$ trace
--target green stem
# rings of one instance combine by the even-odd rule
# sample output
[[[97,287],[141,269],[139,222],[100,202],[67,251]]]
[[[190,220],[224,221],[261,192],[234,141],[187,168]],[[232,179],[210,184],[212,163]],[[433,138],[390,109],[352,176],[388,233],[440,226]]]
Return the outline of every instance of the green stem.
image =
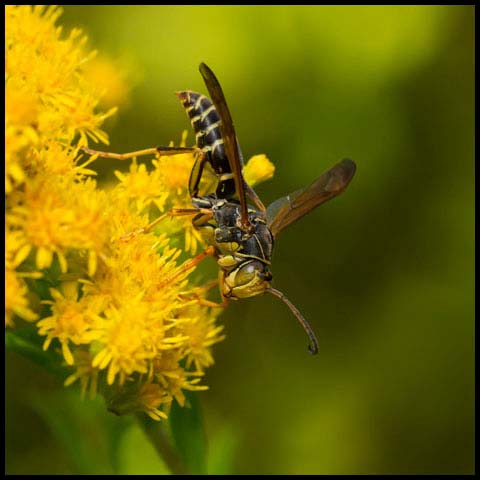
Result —
[[[137,419],[156,450],[170,470],[172,474],[185,475],[190,473],[181,460],[178,454],[172,446],[168,439],[166,434],[161,425],[157,422],[152,420],[144,413],[137,413]]]

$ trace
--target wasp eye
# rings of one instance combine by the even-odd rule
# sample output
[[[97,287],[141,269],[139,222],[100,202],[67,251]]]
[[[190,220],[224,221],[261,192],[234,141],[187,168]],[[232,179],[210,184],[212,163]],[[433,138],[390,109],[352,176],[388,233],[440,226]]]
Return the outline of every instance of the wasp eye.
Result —
[[[269,281],[271,281],[273,277],[270,271],[265,271],[267,272],[264,272],[263,276],[264,280]]]
[[[236,285],[244,285],[252,281],[255,276],[255,272],[263,265],[259,262],[251,262],[246,265],[242,266],[238,271],[235,277],[235,281]]]

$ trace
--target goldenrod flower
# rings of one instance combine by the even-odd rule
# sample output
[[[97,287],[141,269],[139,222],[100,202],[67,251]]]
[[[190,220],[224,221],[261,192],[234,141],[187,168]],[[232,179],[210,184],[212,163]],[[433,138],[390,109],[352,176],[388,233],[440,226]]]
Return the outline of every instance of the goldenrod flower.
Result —
[[[268,180],[273,177],[275,167],[269,159],[264,154],[256,155],[251,157],[245,166],[244,171],[244,177],[247,183],[251,186],[253,186],[261,182]]]
[[[117,188],[124,190],[123,194],[130,199],[135,199],[137,211],[141,212],[144,208],[149,206],[153,202],[161,212],[164,210],[164,205],[169,193],[163,180],[161,171],[157,169],[151,172],[148,172],[145,164],[138,165],[134,159],[127,174],[123,173],[119,171],[115,171],[115,176],[119,179],[120,183]]]
[[[39,316],[29,308],[28,301],[26,297],[28,290],[23,279],[13,270],[6,269],[5,274],[5,284],[6,288],[5,295],[5,326],[14,327],[13,317],[15,315],[28,321],[35,321]]]
[[[59,349],[70,372],[64,385],[80,382],[82,393],[102,391],[110,410],[119,414],[143,411],[156,420],[166,418],[173,400],[184,406],[184,390],[204,390],[208,387],[200,384],[206,369],[213,364],[212,346],[225,338],[216,320],[221,310],[206,298],[212,283],[199,284],[190,279],[194,268],[191,256],[204,241],[188,217],[167,218],[148,233],[138,233],[154,218],[174,207],[190,207],[188,181],[195,157],[191,154],[155,157],[150,167],[133,161],[127,173],[115,172],[118,182],[107,189],[99,188],[93,177],[92,163],[96,157],[85,158],[80,149],[91,140],[107,143],[108,138],[101,128],[103,121],[116,110],[98,111],[103,89],[95,85],[99,70],[107,73],[113,83],[116,69],[101,61],[86,75],[95,53],[86,48],[86,38],[78,28],[66,35],[55,24],[62,11],[56,7],[6,6],[6,228],[5,271],[6,289],[5,324],[14,328],[16,320],[35,322],[40,336],[45,336],[44,349]],[[274,168],[263,155],[251,160],[244,169],[248,179],[252,183],[268,179]],[[206,168],[200,188],[210,192],[217,179]],[[51,283],[48,291],[37,283],[42,275]],[[185,131],[180,144],[186,145]],[[123,93],[119,78],[118,90]]]
[[[64,382],[65,387],[74,383],[78,380],[80,381],[81,393],[83,399],[88,389],[89,392],[89,396],[92,400],[96,396],[98,385],[98,376],[99,372],[98,368],[92,366],[92,356],[90,352],[78,349],[74,353],[75,372],[66,378]]]
[[[189,321],[185,323],[183,329],[188,338],[184,345],[184,351],[186,358],[186,364],[189,369],[193,365],[196,371],[200,372],[214,363],[210,348],[214,344],[224,339],[224,335],[222,334],[223,326],[215,326],[216,318],[222,309],[208,309],[196,302],[183,309],[182,313]]]
[[[88,81],[83,74],[95,52],[89,52],[85,49],[86,37],[77,29],[72,30],[66,38],[62,35],[62,29],[54,25],[62,11],[59,7],[29,6],[14,6],[6,5],[5,9],[6,19],[5,45],[6,113],[6,189],[7,193],[25,180],[25,173],[29,167],[33,148],[40,148],[52,140],[64,145],[69,145],[78,134],[83,144],[87,143],[87,137],[100,141],[107,142],[107,135],[99,128],[105,119],[113,114],[115,109],[99,114],[95,110],[99,100],[95,84]]]
[[[54,338],[59,340],[62,348],[62,352],[66,362],[70,365],[74,365],[74,358],[70,348],[70,343],[75,345],[88,344],[97,338],[96,327],[96,323],[98,323],[95,306],[97,306],[94,302],[90,302],[84,297],[79,300],[76,294],[71,298],[66,297],[59,291],[55,289],[49,289],[54,301],[43,301],[52,305],[52,315],[39,321],[38,324],[40,335],[46,335],[47,337],[44,343],[44,349],[47,349]]]
[[[174,399],[183,407],[185,403],[185,396],[182,390],[207,390],[207,386],[198,385],[203,375],[203,371],[188,371],[180,366],[179,361],[182,357],[178,351],[163,352],[156,362],[161,362],[162,368],[156,370],[155,378],[159,384],[168,394],[166,402],[168,404]]]
[[[196,157],[190,153],[186,153],[173,156],[163,156],[158,154],[156,159],[152,161],[155,170],[161,178],[165,186],[172,194],[177,196],[179,200],[189,203],[188,186],[189,177]],[[184,129],[179,145],[181,147],[186,147],[186,141],[188,132]],[[173,146],[173,141],[170,145]]]
[[[142,408],[152,419],[157,420],[167,418],[167,415],[158,408],[162,405],[169,402],[169,396],[159,384],[149,383],[145,383],[138,393],[138,399]]]
[[[77,182],[68,177],[60,177],[55,181],[46,179],[39,175],[26,184],[22,197],[23,202],[12,207],[7,214],[7,220],[16,225],[22,226],[24,235],[29,245],[36,250],[36,265],[38,269],[44,269],[51,266],[55,254],[56,255],[63,273],[67,272],[67,261],[66,256],[69,249],[83,249],[90,250],[95,253],[99,252],[107,239],[106,222],[106,201],[104,192],[98,191],[95,182],[89,178],[83,182]]]
[[[31,249],[24,236],[22,231],[14,230],[10,226],[6,228],[5,237],[5,325],[12,328],[14,325],[13,317],[16,315],[21,318],[28,321],[33,321],[39,317],[29,306],[28,291],[24,278],[41,278],[40,272],[28,272],[15,270],[25,261],[29,254]]]
[[[124,104],[128,103],[132,83],[136,83],[136,78],[131,74],[135,71],[128,61],[124,60],[115,61],[115,64],[108,58],[99,54],[89,62],[88,68],[85,72],[85,77],[88,82],[94,86],[96,95],[100,98],[100,105],[109,108],[120,104]]]

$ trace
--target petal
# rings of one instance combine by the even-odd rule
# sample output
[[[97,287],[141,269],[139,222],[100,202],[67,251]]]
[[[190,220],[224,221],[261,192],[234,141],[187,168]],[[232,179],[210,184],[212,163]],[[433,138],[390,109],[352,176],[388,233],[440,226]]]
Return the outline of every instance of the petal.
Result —
[[[51,263],[52,263],[53,253],[51,250],[48,250],[43,247],[39,247],[37,251],[36,258],[36,262],[37,268],[42,269],[50,267]]]
[[[97,267],[97,256],[95,251],[91,250],[89,250],[88,259],[88,276],[93,277],[96,271]]]
[[[74,359],[72,354],[68,346],[68,345],[67,341],[63,342],[62,343],[62,352],[66,362],[67,362],[68,365],[73,365],[74,363]]]
[[[30,245],[24,245],[16,254],[13,262],[15,267],[19,266],[28,256],[31,250],[32,246]]]
[[[59,262],[60,268],[62,273],[66,273],[68,268],[67,262],[65,257],[62,252],[58,251],[57,250],[57,255]]]

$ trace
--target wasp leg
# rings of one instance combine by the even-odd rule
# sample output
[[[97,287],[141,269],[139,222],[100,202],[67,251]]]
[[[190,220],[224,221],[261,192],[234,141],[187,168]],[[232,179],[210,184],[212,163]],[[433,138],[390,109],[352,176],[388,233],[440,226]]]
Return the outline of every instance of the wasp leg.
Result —
[[[201,214],[210,218],[213,216],[213,212],[209,209],[201,208],[172,208],[166,212],[146,226],[139,229],[135,231],[124,234],[119,238],[122,240],[128,240],[140,234],[148,233],[150,231],[158,224],[166,218],[169,217]]]
[[[200,262],[209,256],[216,256],[216,250],[214,246],[209,246],[205,251],[194,257],[186,261],[171,274],[167,276],[165,280],[159,284],[158,284],[156,288],[159,289],[163,288],[167,285],[174,281],[190,270],[194,269]]]
[[[193,299],[197,303],[202,306],[204,306],[212,308],[224,308],[228,306],[229,300],[225,297],[221,303],[212,301],[210,300],[199,297],[198,294],[193,294],[192,296],[182,295],[180,295],[180,297],[187,300],[189,299]]]
[[[192,291],[195,295],[200,294],[197,292],[205,293],[209,291],[213,288],[218,285],[218,279],[215,279],[208,282],[204,285],[199,287],[194,288]]]
[[[229,300],[226,298],[224,298],[222,303],[219,303],[211,301],[206,299],[198,298],[197,300],[199,305],[206,306],[212,308],[225,308],[229,305]]]
[[[94,150],[86,147],[82,147],[82,150],[89,155],[96,155],[103,158],[110,158],[120,160],[124,160],[140,156],[149,155],[154,155],[158,153],[165,156],[186,153],[194,153],[199,154],[200,152],[203,154],[202,150],[196,147],[165,147],[161,146],[159,147],[154,147],[136,151],[121,154]]]

